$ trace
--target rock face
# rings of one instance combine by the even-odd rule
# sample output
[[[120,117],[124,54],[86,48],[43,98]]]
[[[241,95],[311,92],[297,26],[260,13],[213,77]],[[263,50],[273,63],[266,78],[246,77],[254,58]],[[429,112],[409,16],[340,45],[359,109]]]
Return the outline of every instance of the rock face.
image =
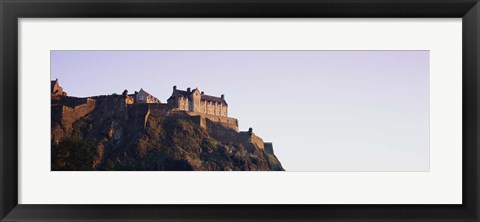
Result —
[[[61,108],[74,99],[62,101],[62,99],[52,101],[52,170],[123,170],[146,171],[186,171],[190,170],[211,171],[280,171],[284,170],[279,161],[273,153],[272,143],[264,143],[262,139],[252,132],[239,132],[223,124],[201,116],[197,116],[186,112],[172,111],[164,104],[127,104],[123,95],[84,98],[86,105],[78,104],[71,109]]]

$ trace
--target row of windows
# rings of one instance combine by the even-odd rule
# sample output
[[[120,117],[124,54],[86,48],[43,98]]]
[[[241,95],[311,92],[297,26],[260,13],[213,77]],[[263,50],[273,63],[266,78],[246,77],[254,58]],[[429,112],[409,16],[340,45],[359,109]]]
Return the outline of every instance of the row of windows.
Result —
[[[207,105],[218,105],[222,106],[223,104],[219,102],[207,101],[203,102],[202,101],[202,105],[204,103]],[[182,103],[183,102],[187,103],[192,101],[187,98],[181,97],[180,97],[179,101]]]
[[[219,103],[217,103],[214,105],[210,103],[204,105],[206,105],[206,107],[210,107],[217,108],[219,107],[221,109],[223,108],[223,104]],[[186,101],[179,101],[179,104],[183,105],[187,104],[191,104],[191,100],[190,103],[187,99]],[[194,104],[198,107],[199,105],[198,101],[197,103]],[[202,105],[205,103],[200,104]]]

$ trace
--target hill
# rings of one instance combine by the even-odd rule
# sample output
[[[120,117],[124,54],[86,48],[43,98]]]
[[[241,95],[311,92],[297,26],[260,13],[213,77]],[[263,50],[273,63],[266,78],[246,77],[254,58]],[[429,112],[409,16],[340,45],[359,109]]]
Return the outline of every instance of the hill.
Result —
[[[67,97],[52,97],[52,108],[51,135],[52,141],[51,166],[54,171],[62,170],[79,171],[101,170],[150,171],[188,171],[192,170],[209,171],[259,171],[284,170],[280,162],[273,153],[273,148],[250,130],[246,132],[239,132],[204,115],[194,115],[188,112],[173,111],[159,104],[126,104],[122,95],[113,95],[100,97],[83,98]]]

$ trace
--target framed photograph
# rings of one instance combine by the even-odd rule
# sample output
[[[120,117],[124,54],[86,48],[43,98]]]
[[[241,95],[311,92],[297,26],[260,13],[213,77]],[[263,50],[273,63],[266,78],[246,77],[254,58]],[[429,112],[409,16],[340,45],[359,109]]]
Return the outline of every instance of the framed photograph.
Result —
[[[97,221],[104,220],[147,221],[357,221],[374,220],[397,221],[479,221],[479,102],[479,5],[477,0],[455,1],[433,0],[396,1],[392,0],[368,1],[319,0],[305,1],[278,0],[268,1],[186,1],[182,0],[114,1],[67,0],[9,1],[1,1],[1,83],[0,142],[1,158],[0,211],[1,221]]]

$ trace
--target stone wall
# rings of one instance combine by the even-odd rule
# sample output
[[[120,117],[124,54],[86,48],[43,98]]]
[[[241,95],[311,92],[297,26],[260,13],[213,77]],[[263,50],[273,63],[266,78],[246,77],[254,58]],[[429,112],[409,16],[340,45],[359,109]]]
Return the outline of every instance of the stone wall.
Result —
[[[192,116],[188,115],[189,117],[203,129],[207,129],[207,120],[205,116],[197,115],[199,116]]]
[[[265,143],[262,138],[258,136],[254,133],[249,131],[241,132],[238,131],[238,120],[234,118],[210,115],[202,113],[190,112],[178,111],[174,112],[179,113],[185,114],[191,116],[193,121],[200,125],[202,128],[206,129],[210,136],[218,140],[222,141],[226,141],[234,143],[239,143],[248,149],[265,149]],[[273,147],[271,143],[268,144],[269,148],[273,155]]]
[[[265,144],[262,138],[258,136],[253,133],[248,132],[238,132],[238,131],[220,124],[205,117],[204,116],[206,124],[206,129],[209,135],[214,138],[220,141],[227,143],[238,143],[242,145],[249,150],[253,151],[256,149],[264,150]],[[200,120],[200,116],[198,116]]]
[[[74,108],[81,105],[85,104],[89,101],[87,100],[93,100],[90,98],[83,98],[67,96],[63,96],[56,102],[62,105],[67,106],[73,108]]]
[[[86,98],[85,100],[83,99],[86,103],[82,104],[83,105],[78,105],[73,108],[69,106],[62,105],[58,105],[54,106],[52,112],[57,114],[52,115],[52,120],[55,119],[59,120],[59,116],[60,114],[60,119],[61,125],[68,131],[66,132],[70,132],[73,123],[79,119],[83,117],[95,109],[96,105],[96,101],[94,99]]]
[[[238,121],[237,119],[223,116],[210,115],[208,114],[196,112],[186,112],[188,115],[193,116],[201,116],[213,122],[219,123],[227,128],[234,129],[232,130],[238,131]]]
[[[240,143],[241,141],[242,145],[247,146],[244,144],[250,144],[254,146],[259,149],[264,149],[264,142],[262,138],[254,134],[247,131],[243,132],[239,132]]]
[[[163,103],[154,103],[150,104],[146,104],[151,113],[153,113],[157,115],[166,115],[171,112],[171,108],[170,105]]]
[[[262,138],[258,136],[253,133],[252,134],[249,139],[251,143],[258,147],[258,148],[263,149],[264,149],[264,142]]]
[[[136,103],[138,104],[134,104],[128,105],[128,113],[129,117],[137,116],[144,116],[144,126],[145,128],[147,122],[150,115],[158,115],[156,116],[162,115],[164,116],[169,114],[171,111],[170,105],[169,104],[157,103]]]
[[[95,113],[97,116],[98,114],[101,119],[113,117],[128,118],[127,105],[127,99],[125,96],[121,95],[104,95],[100,96],[96,96],[92,97],[91,98],[96,100],[96,104]]]
[[[204,117],[205,119],[205,127],[210,136],[217,139],[221,141],[230,141],[236,143],[240,143],[242,140],[238,131],[235,129],[230,128],[211,120]]]

